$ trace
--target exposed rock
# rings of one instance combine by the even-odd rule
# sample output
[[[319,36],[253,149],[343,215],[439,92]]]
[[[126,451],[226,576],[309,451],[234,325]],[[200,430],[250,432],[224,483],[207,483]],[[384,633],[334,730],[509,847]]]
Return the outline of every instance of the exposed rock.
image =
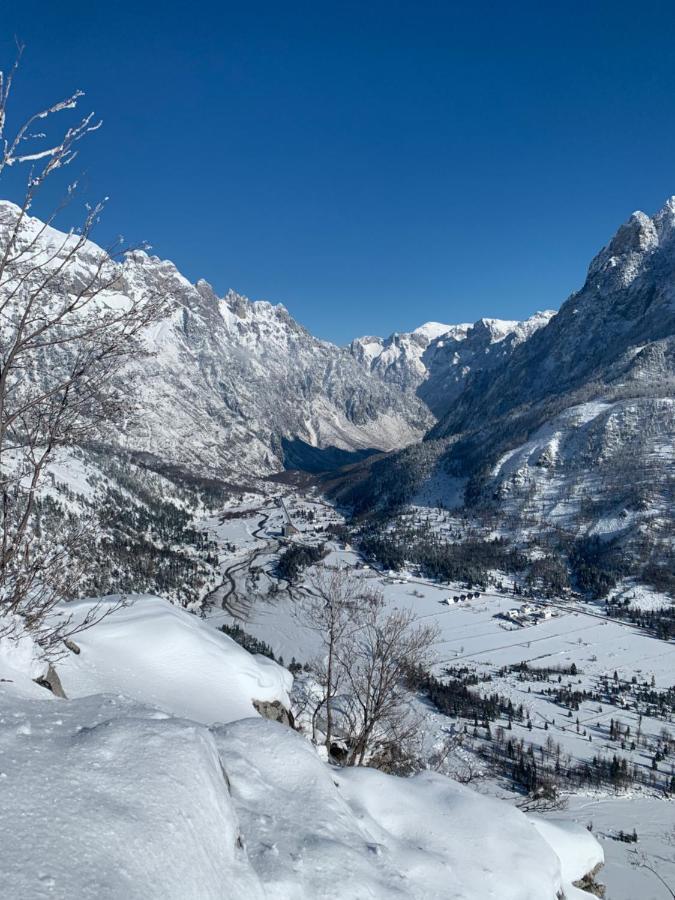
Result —
[[[45,674],[33,680],[37,683],[37,684],[49,690],[56,696],[60,698],[67,699],[67,697],[61,683],[59,676],[51,663],[50,663]]]
[[[599,865],[581,879],[572,883],[574,886],[598,898],[604,898],[606,893],[606,887],[598,882],[594,879],[603,866]]]
[[[294,728],[294,719],[291,712],[284,707],[278,700],[270,701],[265,701],[253,700],[252,702],[255,709],[262,717],[279,723],[291,728]]]

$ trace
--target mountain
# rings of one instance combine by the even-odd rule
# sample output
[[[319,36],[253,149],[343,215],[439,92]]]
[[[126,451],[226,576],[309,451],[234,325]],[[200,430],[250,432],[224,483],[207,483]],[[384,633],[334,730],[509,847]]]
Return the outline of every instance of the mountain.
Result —
[[[310,335],[281,305],[253,302],[232,291],[220,299],[206,282],[188,286],[174,268],[151,257],[144,262],[144,276],[154,288],[167,286],[180,305],[170,318],[155,328],[149,338],[155,354],[149,364],[141,402],[146,415],[144,429],[131,436],[134,447],[194,467],[262,475],[284,468],[284,441],[299,442],[313,447],[357,451],[369,448],[392,450],[417,440],[433,420],[422,402],[367,374],[346,351]]]
[[[596,550],[605,554],[617,542],[633,551],[632,559],[661,570],[672,559],[675,471],[675,198],[671,198],[654,217],[636,211],[590,264],[584,287],[570,296],[557,314],[492,368],[469,372],[463,389],[425,438],[424,448],[412,448],[387,466],[398,468],[396,476],[384,472],[384,464],[370,496],[382,497],[382,480],[396,485],[396,499],[401,500],[400,485],[408,481],[407,497],[431,484],[437,497],[439,472],[449,476],[446,501],[461,506],[463,486],[465,511],[487,523],[500,522],[501,533],[513,539],[551,534],[602,539]],[[626,569],[627,563],[616,557],[617,570]]]
[[[431,321],[409,333],[394,333],[389,338],[367,337],[357,338],[349,347],[350,351],[366,370],[405,391],[415,391],[418,397],[424,401],[435,416],[439,417],[447,413],[463,390],[471,373],[493,370],[537,330],[547,324],[555,313],[546,311],[537,313],[523,322],[484,318],[473,324],[445,325]]]
[[[251,301],[232,290],[220,298],[205,280],[192,285],[172,263],[138,250],[116,263],[96,244],[87,240],[70,263],[61,267],[51,290],[72,291],[100,267],[111,285],[100,298],[108,307],[145,296],[162,296],[167,302],[167,316],[143,336],[152,355],[130,366],[127,374],[137,382],[140,416],[113,440],[124,448],[207,476],[266,475],[288,466],[320,471],[353,461],[375,450],[390,451],[415,443],[452,405],[473,372],[490,371],[553,315],[541,312],[522,323],[483,318],[473,325],[425,324],[409,334],[395,334],[388,338],[358,338],[346,349],[315,338],[280,305]],[[46,266],[57,269],[73,239],[29,216],[22,224],[22,240],[32,245]],[[9,202],[0,202],[0,244],[17,219],[18,208]]]
[[[522,417],[525,407],[537,409],[530,418],[541,423],[546,417],[546,411],[538,405],[559,396],[561,409],[573,391],[583,390],[599,395],[611,385],[644,381],[647,374],[669,350],[675,330],[675,291],[672,284],[675,271],[675,198],[671,198],[652,219],[641,212],[635,212],[590,264],[585,285],[565,302],[556,316],[517,350],[491,377],[473,376],[462,397],[432,431],[430,437],[448,436],[470,428],[479,409],[483,418]],[[669,377],[672,372],[668,362],[660,373]]]
[[[419,439],[434,421],[423,401],[363,369],[349,351],[313,337],[280,305],[251,301],[232,291],[220,298],[204,280],[192,285],[172,263],[139,251],[129,254],[119,263],[107,258],[103,250],[88,240],[68,265],[62,266],[50,290],[72,291],[101,266],[111,286],[99,299],[108,306],[124,303],[127,298],[160,295],[167,299],[167,316],[145,334],[145,340],[153,355],[131,366],[128,373],[138,381],[140,415],[116,441],[126,449],[150,454],[166,463],[221,477],[230,473],[264,475],[284,468],[284,440],[315,448],[336,448],[343,451],[392,450]],[[55,270],[73,239],[29,216],[22,226],[21,240]],[[16,221],[19,209],[9,202],[0,202],[0,244]],[[26,277],[39,278],[39,271]]]

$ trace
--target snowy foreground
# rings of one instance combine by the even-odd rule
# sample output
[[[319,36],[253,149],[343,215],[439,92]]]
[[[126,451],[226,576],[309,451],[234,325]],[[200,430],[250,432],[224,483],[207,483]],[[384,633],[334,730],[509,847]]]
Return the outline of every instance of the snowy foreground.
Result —
[[[323,763],[310,743],[290,728],[259,717],[251,701],[288,703],[289,673],[270,661],[250,654],[203,622],[155,597],[142,597],[76,638],[80,654],[70,653],[56,665],[68,699],[58,698],[32,680],[44,673],[27,638],[16,646],[0,640],[0,797],[2,802],[0,872],[1,895],[18,900],[37,898],[227,898],[443,898],[458,900],[543,900],[589,897],[571,884],[602,862],[602,849],[588,831],[575,825],[533,820],[507,804],[481,796],[434,772],[403,780],[368,769],[336,769]]]

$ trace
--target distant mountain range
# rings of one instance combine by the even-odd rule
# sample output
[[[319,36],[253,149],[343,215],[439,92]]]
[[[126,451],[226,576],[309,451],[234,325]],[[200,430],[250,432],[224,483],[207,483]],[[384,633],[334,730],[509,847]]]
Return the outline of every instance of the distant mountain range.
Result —
[[[513,353],[514,349],[550,320],[554,312],[539,312],[523,322],[483,318],[474,324],[446,325],[434,322],[426,323],[410,333],[395,333],[385,340],[375,337],[357,338],[350,346],[351,352],[368,371],[404,391],[414,391],[426,404],[436,417],[445,415],[463,391],[469,376],[478,372],[490,372]]]

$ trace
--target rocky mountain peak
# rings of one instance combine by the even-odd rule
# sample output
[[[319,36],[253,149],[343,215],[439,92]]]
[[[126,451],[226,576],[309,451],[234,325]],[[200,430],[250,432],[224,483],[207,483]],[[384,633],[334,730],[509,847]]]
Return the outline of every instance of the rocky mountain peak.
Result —
[[[590,280],[606,280],[609,287],[626,287],[640,274],[645,263],[655,251],[670,243],[675,233],[675,196],[669,198],[661,209],[652,217],[641,211],[635,211],[619,229],[611,240],[592,261],[589,267],[588,276]]]

